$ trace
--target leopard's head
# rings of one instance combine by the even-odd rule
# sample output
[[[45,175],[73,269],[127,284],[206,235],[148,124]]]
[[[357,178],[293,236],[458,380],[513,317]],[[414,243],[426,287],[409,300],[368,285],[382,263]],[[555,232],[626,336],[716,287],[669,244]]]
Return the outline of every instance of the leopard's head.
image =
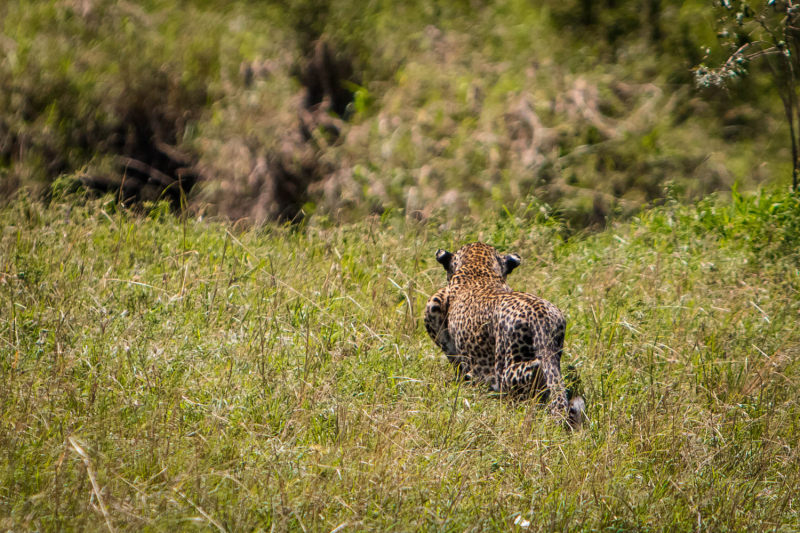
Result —
[[[436,252],[436,259],[446,269],[448,282],[456,275],[465,277],[492,280],[500,280],[504,282],[508,274],[521,264],[521,257],[514,253],[504,255],[498,253],[494,247],[480,242],[476,242],[464,246],[455,253],[440,249]]]

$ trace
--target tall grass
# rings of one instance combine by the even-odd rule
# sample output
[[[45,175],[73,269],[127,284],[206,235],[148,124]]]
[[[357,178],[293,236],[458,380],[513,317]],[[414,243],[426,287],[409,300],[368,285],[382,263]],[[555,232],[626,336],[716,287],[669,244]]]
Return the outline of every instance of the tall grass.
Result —
[[[444,213],[435,213],[427,224],[386,214],[355,225],[334,227],[318,216],[302,227],[270,226],[245,231],[221,221],[172,217],[162,205],[145,217],[118,210],[109,199],[82,204],[57,200],[48,207],[22,197],[0,212],[0,529],[14,531],[495,531],[634,530],[793,531],[800,528],[799,406],[800,294],[797,198],[765,193],[728,204],[711,199],[687,208],[671,203],[597,234],[566,237],[562,227],[534,205],[491,219],[444,224]],[[426,297],[445,282],[432,252],[480,239],[523,256],[523,266],[508,279],[514,288],[534,292],[556,303],[569,317],[564,364],[574,366],[589,408],[586,429],[572,436],[550,422],[537,404],[508,405],[482,389],[458,383],[419,323]]]

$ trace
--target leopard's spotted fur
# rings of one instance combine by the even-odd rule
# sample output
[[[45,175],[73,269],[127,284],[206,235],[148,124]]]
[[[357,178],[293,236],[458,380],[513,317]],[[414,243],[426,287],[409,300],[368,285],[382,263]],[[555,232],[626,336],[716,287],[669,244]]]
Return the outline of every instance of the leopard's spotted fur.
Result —
[[[446,269],[448,285],[435,293],[428,301],[425,313],[425,324],[428,334],[443,351],[462,377],[488,382],[495,391],[516,395],[532,396],[543,392],[549,394],[549,412],[565,417],[572,427],[580,425],[584,404],[580,396],[568,401],[560,367],[566,324],[563,314],[552,303],[530,294],[513,291],[506,283],[506,276],[522,262],[517,254],[501,255],[491,246],[481,243],[473,243],[463,247],[454,254],[443,250],[437,251],[436,258]]]

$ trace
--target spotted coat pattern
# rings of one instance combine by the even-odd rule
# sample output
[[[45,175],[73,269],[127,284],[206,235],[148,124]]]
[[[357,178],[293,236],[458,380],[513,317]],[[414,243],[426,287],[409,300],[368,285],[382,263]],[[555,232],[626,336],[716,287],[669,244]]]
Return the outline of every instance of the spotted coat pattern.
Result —
[[[491,246],[481,243],[472,243],[463,247],[454,254],[443,250],[437,252],[437,260],[446,268],[448,284],[429,299],[425,313],[426,330],[436,345],[442,349],[461,377],[490,384],[493,390],[516,396],[549,395],[549,412],[565,417],[572,427],[580,424],[583,400],[578,397],[569,402],[561,373],[560,362],[564,342],[566,323],[564,316],[552,303],[530,294],[513,291],[506,283],[506,276],[522,262],[517,254],[501,255]]]

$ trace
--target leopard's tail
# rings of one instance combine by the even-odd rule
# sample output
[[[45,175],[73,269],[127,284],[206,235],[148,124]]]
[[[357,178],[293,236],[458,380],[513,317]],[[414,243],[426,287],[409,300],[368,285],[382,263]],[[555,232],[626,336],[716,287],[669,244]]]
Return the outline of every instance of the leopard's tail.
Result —
[[[561,374],[560,363],[554,355],[548,353],[542,360],[541,368],[545,378],[546,386],[548,390],[549,402],[548,409],[551,414],[556,415],[560,414],[565,415],[568,407],[567,393],[563,378]]]
[[[570,428],[575,429],[580,428],[583,418],[583,413],[585,409],[585,403],[580,396],[573,397],[570,401],[568,397],[560,366],[560,358],[554,355],[542,359],[542,369],[545,379],[549,395],[549,401],[548,410],[550,414],[564,420]]]

